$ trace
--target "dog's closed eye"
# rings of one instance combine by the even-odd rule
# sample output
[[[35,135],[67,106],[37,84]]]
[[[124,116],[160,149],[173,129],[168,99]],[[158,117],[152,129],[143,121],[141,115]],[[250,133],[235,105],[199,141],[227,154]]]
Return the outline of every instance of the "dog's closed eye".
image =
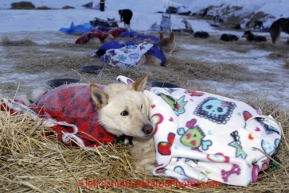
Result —
[[[128,116],[129,114],[130,113],[126,110],[125,110],[121,112],[120,115],[124,116]]]

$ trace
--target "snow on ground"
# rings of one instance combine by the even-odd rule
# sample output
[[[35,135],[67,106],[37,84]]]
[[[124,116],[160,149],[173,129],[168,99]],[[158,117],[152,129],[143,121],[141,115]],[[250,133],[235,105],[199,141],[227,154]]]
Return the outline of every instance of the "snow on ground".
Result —
[[[52,31],[56,32],[62,27],[69,27],[72,21],[76,25],[86,23],[96,17],[104,19],[109,18],[119,19],[118,9],[129,8],[133,10],[134,14],[131,23],[131,29],[145,32],[155,22],[160,23],[162,15],[156,11],[165,11],[168,6],[173,5],[172,2],[165,0],[148,0],[137,2],[134,0],[122,0],[121,2],[116,0],[106,0],[106,8],[103,13],[98,10],[85,8],[80,6],[90,1],[76,0],[30,0],[36,7],[45,6],[58,9],[48,10],[10,10],[10,4],[16,1],[8,0],[0,0],[0,17],[2,20],[0,31],[0,38],[12,32],[16,32],[11,39],[24,39],[30,32],[39,31],[43,32],[43,36],[35,37],[38,43],[46,44],[58,40],[51,38],[47,39],[45,34]],[[279,82],[273,83],[267,88],[261,88],[264,92],[268,92],[272,99],[277,95],[284,96],[283,105],[289,106],[286,102],[289,98],[289,93],[288,76],[288,70],[282,70],[283,61],[273,60],[269,60],[266,56],[271,53],[258,50],[252,50],[247,54],[217,50],[211,50],[205,46],[183,44],[179,46],[192,51],[192,57],[198,60],[216,63],[232,61],[237,64],[246,65],[249,69],[261,72],[264,71],[280,71],[280,77]],[[241,6],[242,10],[227,13],[239,16],[244,15],[249,13],[262,11],[275,17],[276,19],[280,17],[288,17],[288,11],[289,3],[284,0],[275,1],[263,0],[245,0],[241,1],[235,0],[217,0],[213,1],[209,0],[175,0],[174,3],[180,3],[184,5],[193,12],[197,12],[211,5],[218,6],[222,5],[219,11],[222,12],[227,5],[234,6]],[[231,32],[227,30],[221,31],[216,28],[211,27],[207,21],[203,20],[189,20],[196,31],[204,30],[214,35]],[[206,81],[202,83],[223,90],[232,91],[236,88],[233,83],[221,85],[215,82]],[[181,21],[183,17],[176,15],[172,15],[172,28],[183,28],[184,24]],[[258,83],[247,84],[247,83],[240,86],[245,90],[253,91],[259,88]],[[201,49],[204,51],[208,57],[203,57],[193,52]],[[270,93],[272,86],[280,87],[279,93],[274,92]],[[61,8],[67,5],[73,6],[77,9],[62,10]],[[273,19],[264,20],[265,25],[270,25]],[[241,36],[242,32],[238,32],[234,31],[234,34]],[[21,74],[15,74],[14,78],[23,76]],[[9,64],[1,68],[9,69]],[[2,78],[5,77],[5,73],[1,73]],[[287,36],[282,33],[281,37]],[[0,47],[0,52],[4,49]],[[265,34],[263,31],[259,34]],[[98,0],[93,3],[97,4]],[[65,42],[65,34],[63,39]]]
[[[147,21],[152,24],[152,14],[158,11],[165,11],[168,6],[183,7],[187,7],[181,11],[190,11],[193,13],[198,13],[202,10],[210,6],[216,6],[210,10],[209,13],[214,15],[218,12],[222,17],[226,18],[233,15],[237,17],[243,17],[253,13],[263,12],[269,16],[259,19],[263,22],[265,27],[269,27],[273,21],[281,17],[289,17],[288,11],[289,3],[287,0],[280,0],[276,1],[268,0],[229,0],[213,0],[215,1],[207,0],[173,0],[175,1],[167,0],[148,0],[136,2],[135,0],[123,0],[120,2],[116,0],[106,0],[105,4],[106,8],[104,13],[94,12],[94,14],[104,18],[110,17],[114,17],[118,18],[117,9],[131,8],[136,13],[143,13],[141,19],[134,17],[134,24],[138,24],[140,26]],[[61,9],[64,6],[69,5],[88,13],[88,17],[92,13],[81,6],[89,2],[90,0],[85,1],[83,0],[72,0],[74,1],[66,0],[32,0],[31,2],[37,7],[44,6]],[[18,1],[12,0],[0,0],[0,9],[9,9],[12,3]],[[100,2],[96,0],[93,0],[94,7]],[[82,18],[83,14],[77,14],[78,18]],[[242,8],[237,10],[232,7],[240,7]],[[160,20],[160,16],[154,20],[159,21]],[[50,15],[52,19],[56,15]],[[142,30],[140,27],[138,30]],[[147,20],[143,21],[143,19]]]

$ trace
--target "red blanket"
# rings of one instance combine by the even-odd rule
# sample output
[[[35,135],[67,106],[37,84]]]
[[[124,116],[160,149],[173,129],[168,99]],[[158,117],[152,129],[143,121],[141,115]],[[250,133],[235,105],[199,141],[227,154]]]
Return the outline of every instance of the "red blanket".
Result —
[[[126,31],[126,29],[124,28],[114,28],[116,29],[112,29],[107,32],[103,32],[100,30],[93,30],[90,32],[86,33],[82,35],[76,40],[75,44],[83,44],[89,42],[89,40],[93,38],[98,38],[102,43],[107,38],[113,39],[117,38],[120,34]]]
[[[98,146],[102,144],[106,144],[114,142],[114,136],[107,132],[98,122],[98,112],[92,100],[90,93],[90,89],[89,84],[67,84],[69,85],[64,85],[47,92],[43,94],[35,104],[39,113],[46,117],[50,117],[58,121],[64,121],[71,124],[75,125],[77,127],[76,131],[71,127],[57,125],[52,128],[58,133],[59,137],[68,145],[72,145],[72,142],[67,143],[63,135],[66,133],[74,133],[73,137],[75,136],[79,138],[83,141],[84,146],[90,146],[88,147]]]
[[[57,132],[59,139],[69,146],[76,145],[91,148],[105,144],[113,143],[115,140],[115,136],[107,132],[98,122],[98,111],[93,103],[90,93],[90,84],[82,84],[70,84],[61,86],[46,92],[32,105],[28,107],[18,101],[9,99],[2,99],[0,105],[2,110],[10,110],[11,112],[18,111],[27,112],[34,116],[38,116],[46,120],[44,124]],[[99,86],[103,88],[103,86],[97,85]]]

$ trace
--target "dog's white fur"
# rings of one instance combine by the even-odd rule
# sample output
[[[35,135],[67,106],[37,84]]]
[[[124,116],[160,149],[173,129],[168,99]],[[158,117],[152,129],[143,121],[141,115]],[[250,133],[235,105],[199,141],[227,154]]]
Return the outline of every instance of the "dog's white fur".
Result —
[[[156,46],[163,51],[164,54],[166,59],[170,58],[172,53],[176,50],[176,43],[175,39],[174,34],[172,31],[169,36],[170,37],[164,37],[163,33],[160,33],[160,39],[156,44]],[[140,60],[137,64],[136,66],[139,67],[144,65],[147,66],[161,66],[162,61],[158,58],[152,55],[150,55],[146,54],[142,56]]]
[[[99,122],[105,127],[108,132],[118,136],[122,135],[133,136],[133,146],[131,150],[131,155],[135,158],[134,167],[136,170],[144,173],[151,174],[154,168],[155,158],[155,152],[153,138],[149,135],[153,132],[153,128],[150,124],[149,117],[149,109],[150,105],[149,100],[143,92],[147,83],[148,75],[144,75],[140,80],[133,83],[132,85],[128,86],[124,84],[110,84],[103,90],[91,83],[91,96],[99,112]],[[129,112],[127,116],[121,115],[125,111]],[[149,132],[144,132],[144,127],[149,130],[152,130]]]
[[[46,91],[40,88],[37,89],[33,89],[31,93],[29,94],[22,94],[18,96],[17,95],[17,99],[21,100],[27,105],[25,106],[29,106],[31,103],[32,102],[37,100],[37,99]]]
[[[149,136],[152,132],[153,128],[150,123],[148,115],[149,107],[149,101],[147,97],[143,94],[147,81],[148,75],[144,75],[140,80],[135,82],[129,86],[122,83],[115,83],[107,85],[103,90],[94,84],[90,84],[91,96],[98,111],[99,115],[99,120],[100,124],[104,126],[107,131],[117,136],[125,135],[134,137],[139,138],[145,138]]]
[[[193,31],[192,25],[184,18],[183,19],[181,22],[183,22],[185,24],[185,28],[188,30],[192,30]]]
[[[133,146],[131,149],[130,153],[135,160],[133,163],[134,168],[138,171],[147,175],[152,175],[155,168],[156,155],[156,151],[154,145],[154,140],[152,136],[149,137],[145,139],[133,138]]]
[[[134,145],[131,150],[131,155],[136,159],[133,164],[136,170],[150,174],[155,167],[154,165],[155,161],[155,151],[153,143],[153,138],[149,135],[153,132],[153,128],[150,123],[149,118],[149,109],[150,105],[149,100],[143,92],[147,83],[148,75],[144,75],[141,79],[128,86],[124,84],[120,84],[116,83],[110,84],[103,90],[93,84],[90,86],[92,98],[99,112],[99,122],[105,127],[107,131],[117,136],[125,135],[134,137],[133,142]],[[122,113],[127,111],[128,115],[123,117]],[[144,128],[151,131],[149,132],[144,132]]]

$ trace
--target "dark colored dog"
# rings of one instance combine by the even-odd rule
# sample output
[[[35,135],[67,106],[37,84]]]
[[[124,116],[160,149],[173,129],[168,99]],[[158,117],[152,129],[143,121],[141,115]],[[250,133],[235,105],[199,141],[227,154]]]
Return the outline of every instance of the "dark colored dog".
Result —
[[[273,22],[269,29],[270,34],[272,39],[272,42],[275,43],[279,36],[281,32],[282,31],[288,34],[289,34],[289,19],[283,18],[281,18]]]
[[[251,31],[252,30],[246,30],[243,35],[242,37],[244,37],[248,40],[247,41],[253,42],[251,41],[256,42],[266,42],[267,40],[265,36],[254,35]]]
[[[262,21],[255,21],[254,26],[254,28],[257,28],[257,26],[259,30],[262,30],[264,28],[263,23]]]
[[[208,38],[210,37],[210,36],[208,32],[202,31],[198,31],[194,33],[194,37],[197,38],[205,38],[203,39]]]
[[[228,42],[233,41],[237,41],[239,39],[236,35],[230,34],[222,34],[222,37],[221,35],[220,40]]]
[[[250,29],[251,27],[251,21],[247,21],[245,25],[246,30],[247,29]]]

